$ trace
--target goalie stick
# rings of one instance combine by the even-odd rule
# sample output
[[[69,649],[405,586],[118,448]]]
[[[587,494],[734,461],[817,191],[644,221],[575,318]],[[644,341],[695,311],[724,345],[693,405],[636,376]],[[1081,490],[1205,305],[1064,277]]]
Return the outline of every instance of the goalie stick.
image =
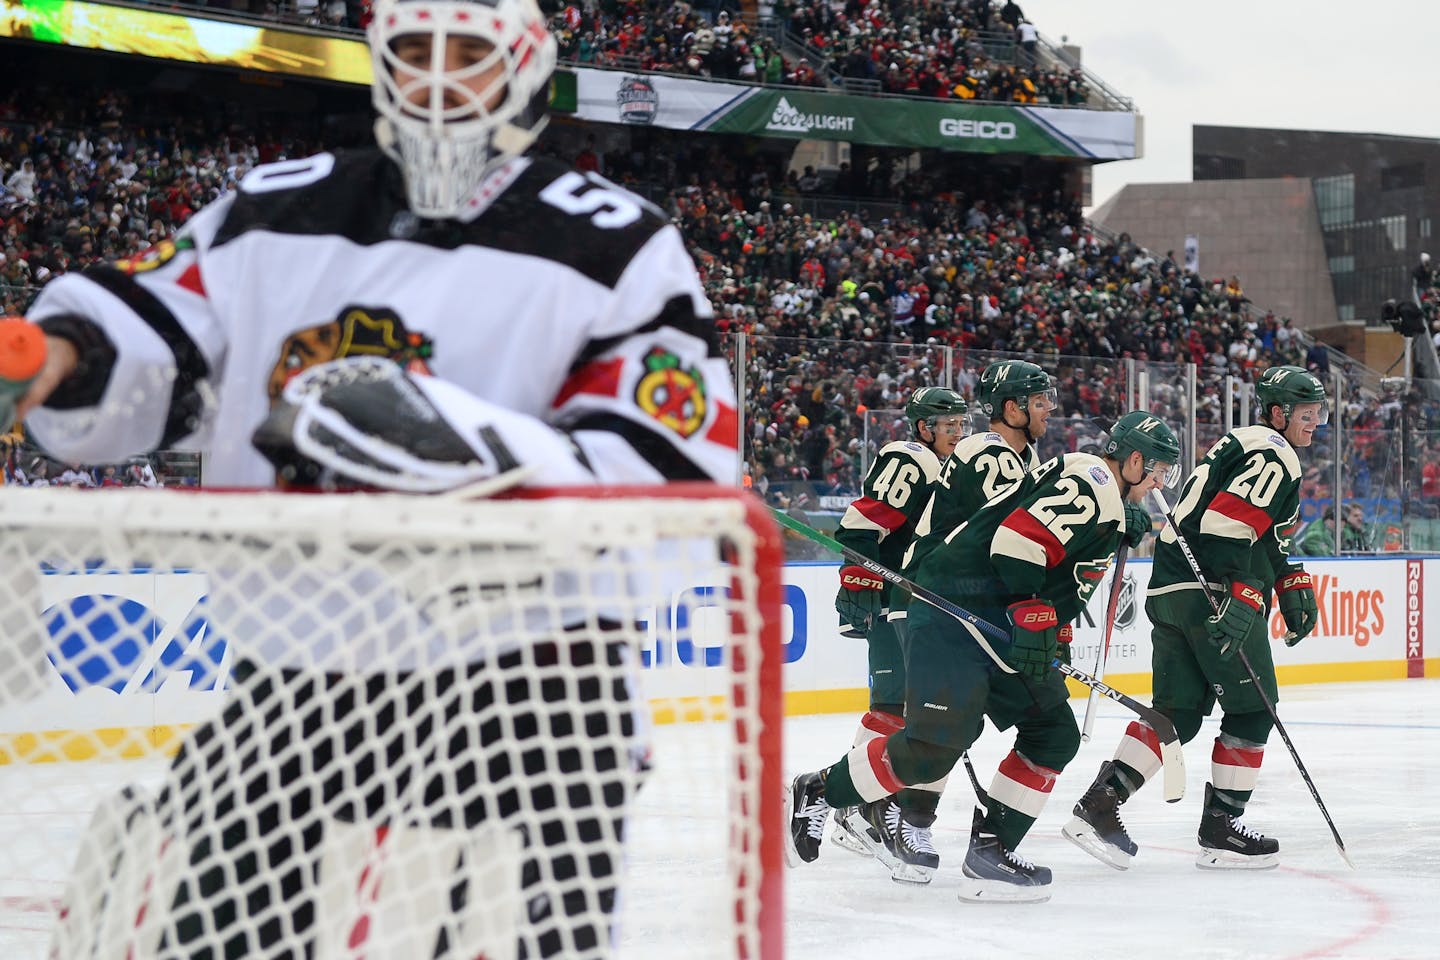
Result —
[[[913,581],[778,510],[771,511],[782,525],[875,574],[905,591],[917,600],[924,602],[1008,646],[1012,639],[1007,632]],[[1050,663],[1056,670],[1136,713],[1155,732],[1159,742],[1164,775],[1163,790],[1166,802],[1176,802],[1184,797],[1185,773],[1182,747],[1172,722],[1162,714],[1105,684],[1093,677],[1056,658]],[[986,654],[1005,673],[1015,673],[1016,669],[1006,662],[983,637],[973,637]]]
[[[1122,543],[1117,551],[1114,566],[1105,624],[1101,645],[1097,650],[1096,667],[1094,673],[1097,680],[1103,680],[1123,582],[1123,574],[1128,555],[1128,544]],[[1087,701],[1085,714],[1081,729],[1081,741],[1089,742],[1095,718],[1097,702],[1096,691],[1091,688]]]
[[[1263,688],[1243,649],[1237,649],[1236,654],[1247,673],[1258,695],[1281,737],[1330,830],[1338,852],[1347,865],[1354,869],[1354,865],[1346,851],[1344,843],[1290,737],[1279,717],[1274,704]],[[1157,489],[1151,492],[1176,539],[1176,542],[1216,616],[1220,614],[1219,605],[1211,593],[1199,564],[1164,499]]]

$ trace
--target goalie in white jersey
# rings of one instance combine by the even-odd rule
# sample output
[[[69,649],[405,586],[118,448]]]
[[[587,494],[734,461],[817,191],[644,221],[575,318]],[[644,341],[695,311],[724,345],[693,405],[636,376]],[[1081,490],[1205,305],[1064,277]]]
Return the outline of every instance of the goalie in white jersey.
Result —
[[[541,131],[556,50],[535,0],[376,0],[368,36],[374,65],[377,147],[259,166],[231,193],[197,213],[175,236],[135,258],[89,268],[49,284],[28,314],[47,333],[47,363],[17,407],[35,439],[62,461],[113,462],[156,449],[202,449],[207,486],[336,485],[427,492],[522,476],[534,486],[734,479],[738,409],[707,302],[679,233],[657,208],[602,179],[526,153]],[[559,632],[524,658],[568,665],[577,682],[519,697],[460,665],[398,692],[306,660],[264,655],[237,666],[238,688],[224,717],[187,737],[159,803],[162,829],[174,829],[180,791],[199,781],[236,803],[268,800],[254,822],[231,833],[189,834],[192,874],[169,898],[177,916],[155,948],[164,956],[302,956],[312,951],[324,904],[301,876],[317,869],[318,855],[291,870],[276,890],[225,894],[249,877],[238,847],[318,808],[346,822],[373,820],[382,785],[343,797],[296,787],[265,756],[277,741],[322,736],[338,756],[386,768],[411,762],[404,745],[338,736],[339,705],[298,718],[297,701],[261,722],[266,698],[281,686],[404,716],[449,690],[462,711],[506,701],[544,736],[547,702],[567,698],[628,702],[620,644],[609,641],[603,619],[587,632]],[[617,865],[602,857],[533,855],[546,837],[526,836],[525,909],[538,931],[509,937],[512,956],[603,955]],[[590,749],[549,762],[592,770],[624,765],[636,733],[628,710],[585,715]],[[592,817],[569,810],[569,835],[617,830],[625,798],[607,793]],[[451,743],[440,751],[458,777],[486,773],[469,751],[487,744]],[[399,955],[437,955],[467,946],[423,936]],[[488,815],[478,803],[447,813],[470,827]],[[524,798],[518,804],[575,805],[575,797]],[[407,767],[400,779],[436,775]],[[321,841],[303,836],[304,856]]]

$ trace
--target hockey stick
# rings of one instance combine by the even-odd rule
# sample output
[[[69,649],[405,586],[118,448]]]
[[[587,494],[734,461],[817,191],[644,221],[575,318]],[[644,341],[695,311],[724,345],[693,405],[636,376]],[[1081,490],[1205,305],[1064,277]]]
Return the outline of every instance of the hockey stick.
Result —
[[[944,613],[1007,645],[1012,642],[1009,633],[980,618],[943,597],[857,552],[783,512],[772,508],[772,512],[780,524],[841,556],[849,562],[862,567]],[[1175,802],[1183,798],[1185,783],[1183,749],[1172,722],[1162,714],[1056,658],[1051,665],[1065,675],[1115,701],[1138,715],[1156,734],[1159,741],[1164,774],[1163,788],[1166,802]],[[1016,670],[1002,659],[983,638],[972,633],[972,637],[1003,672],[1014,674]]]
[[[967,750],[961,757],[975,793],[983,806],[989,809],[990,803],[990,799],[987,791],[981,786],[970,758]]]
[[[1241,647],[1236,652],[1265,708],[1281,737],[1330,830],[1340,856],[1354,870],[1354,865],[1346,851],[1344,843],[1308,771],[1278,715],[1274,704],[1264,690],[1256,673]],[[1177,544],[1191,569],[1215,616],[1220,616],[1220,606],[1211,593],[1199,564],[1166,503],[1157,488],[1151,491],[1176,539]]]
[[[1128,555],[1128,544],[1122,543],[1117,550],[1102,642],[1097,651],[1096,666],[1094,673],[1097,680],[1103,680],[1112,633],[1114,628],[1121,589],[1123,585],[1123,574]],[[1089,741],[1095,717],[1097,702],[1096,690],[1091,688],[1087,701],[1081,732],[1081,741]]]

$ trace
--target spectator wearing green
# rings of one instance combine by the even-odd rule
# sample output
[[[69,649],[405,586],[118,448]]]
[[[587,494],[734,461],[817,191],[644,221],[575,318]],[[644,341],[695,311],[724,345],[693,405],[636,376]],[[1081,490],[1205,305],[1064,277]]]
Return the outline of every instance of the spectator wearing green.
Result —
[[[1336,556],[1333,533],[1334,507],[1327,507],[1322,520],[1311,522],[1295,540],[1295,552],[1307,556]],[[1341,527],[1341,554],[1372,552],[1374,548],[1371,535],[1366,525],[1363,505],[1355,501],[1345,505],[1345,520]]]

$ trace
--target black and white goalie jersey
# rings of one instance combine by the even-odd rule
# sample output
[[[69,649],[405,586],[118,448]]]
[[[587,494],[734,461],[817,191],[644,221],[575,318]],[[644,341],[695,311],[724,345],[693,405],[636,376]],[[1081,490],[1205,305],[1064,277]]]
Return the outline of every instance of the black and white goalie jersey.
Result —
[[[574,482],[649,483],[679,479],[734,481],[737,444],[737,408],[730,372],[715,340],[711,309],[679,234],[658,209],[603,179],[542,158],[516,158],[491,174],[457,220],[422,220],[407,210],[400,170],[377,149],[274,163],[254,169],[233,192],[197,213],[174,237],[135,257],[60,278],[45,289],[27,316],[38,323],[93,323],[115,349],[86,387],[68,384],[28,418],[35,436],[55,457],[74,462],[111,462],[158,449],[204,448],[206,482],[226,486],[264,486],[274,482],[274,469],[248,442],[293,376],[314,365],[348,356],[383,356],[455,384],[481,400],[535,419],[535,431],[563,431],[575,448]]]

